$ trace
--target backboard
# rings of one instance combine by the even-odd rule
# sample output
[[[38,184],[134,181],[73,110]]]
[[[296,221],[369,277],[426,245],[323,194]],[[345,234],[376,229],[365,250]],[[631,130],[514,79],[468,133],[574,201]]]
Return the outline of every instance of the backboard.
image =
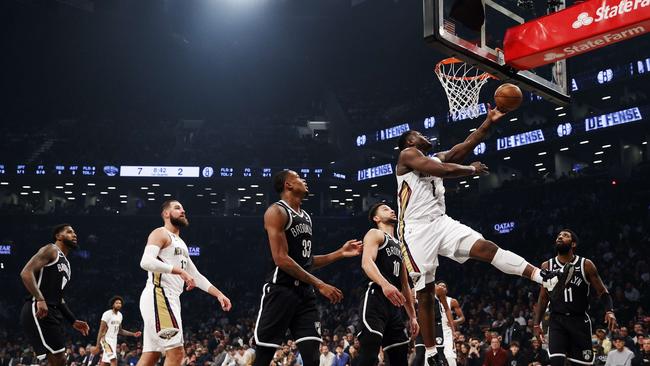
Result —
[[[507,29],[514,26],[547,14],[547,0],[482,0],[485,13],[485,22],[479,31],[474,31],[452,18],[450,14],[454,0],[423,0],[424,22],[424,38],[427,43],[450,57],[454,57],[492,74],[502,82],[509,82],[559,105],[567,105],[570,99],[567,87],[566,61],[562,60],[539,68],[528,70],[517,70],[505,64],[503,52],[503,39]],[[551,0],[554,4],[554,12],[564,8],[565,0]]]

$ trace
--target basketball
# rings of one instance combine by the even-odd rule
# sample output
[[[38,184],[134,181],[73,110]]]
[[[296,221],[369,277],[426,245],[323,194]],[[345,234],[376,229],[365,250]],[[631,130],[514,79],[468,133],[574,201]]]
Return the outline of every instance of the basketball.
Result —
[[[494,97],[496,104],[498,110],[502,112],[510,112],[516,110],[521,104],[523,100],[523,96],[521,91],[519,87],[513,84],[508,83],[504,83],[497,88],[495,92]]]

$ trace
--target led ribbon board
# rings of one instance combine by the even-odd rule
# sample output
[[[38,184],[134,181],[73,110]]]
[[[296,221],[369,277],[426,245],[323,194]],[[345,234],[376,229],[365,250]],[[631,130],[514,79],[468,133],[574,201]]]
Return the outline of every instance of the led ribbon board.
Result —
[[[518,134],[497,139],[497,150],[504,150],[512,148],[541,142],[545,141],[544,135],[541,129],[530,131]]]
[[[393,174],[393,169],[391,164],[384,164],[379,166],[358,170],[358,181],[360,181],[374,178]]]
[[[619,111],[598,116],[587,118],[585,120],[585,130],[589,131],[618,125],[642,120],[642,116],[638,107],[628,109]]]
[[[601,1],[586,1],[557,12],[522,24],[508,29],[504,38],[504,47],[505,63],[520,70],[527,70],[581,54],[647,33],[650,28],[650,0],[605,0]]]

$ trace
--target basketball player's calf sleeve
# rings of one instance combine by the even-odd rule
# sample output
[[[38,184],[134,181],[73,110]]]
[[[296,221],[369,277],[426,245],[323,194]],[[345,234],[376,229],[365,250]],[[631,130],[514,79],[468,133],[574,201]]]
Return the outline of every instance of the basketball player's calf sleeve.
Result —
[[[491,262],[492,265],[503,272],[508,274],[522,276],[524,271],[529,264],[525,259],[518,255],[510,251],[499,248]]]
[[[388,357],[390,366],[408,366],[408,346],[407,344],[391,348],[387,351],[385,351]]]
[[[311,340],[298,342],[297,346],[303,361],[303,366],[319,366],[320,361],[320,357],[319,348],[320,342]],[[259,365],[262,366],[268,366],[266,365]]]
[[[360,339],[359,366],[373,366],[377,364],[378,355],[381,344],[382,338],[376,334],[372,334],[368,335],[364,334]]]
[[[413,361],[413,365],[417,366],[421,366],[424,365],[425,351],[425,347],[421,346],[423,347],[415,347],[415,356]]]
[[[255,354],[255,358],[253,366],[269,366],[270,362],[272,361],[275,354],[276,350],[275,348],[261,346],[257,345]]]

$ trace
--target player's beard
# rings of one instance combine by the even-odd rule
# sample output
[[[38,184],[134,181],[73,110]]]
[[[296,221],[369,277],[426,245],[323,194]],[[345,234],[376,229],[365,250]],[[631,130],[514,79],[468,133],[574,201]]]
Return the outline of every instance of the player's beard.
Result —
[[[175,217],[170,217],[170,223],[176,227],[185,227],[189,226],[189,222],[186,217],[181,217],[173,218]]]
[[[398,223],[398,219],[388,218],[386,222],[387,224],[392,225],[396,225]]]
[[[77,249],[78,247],[78,243],[76,243],[72,240],[63,239],[62,241],[65,246],[70,249]]]
[[[560,244],[556,244],[556,249],[557,253],[562,255],[564,254],[568,254],[571,250],[572,246],[571,243],[564,243]]]

